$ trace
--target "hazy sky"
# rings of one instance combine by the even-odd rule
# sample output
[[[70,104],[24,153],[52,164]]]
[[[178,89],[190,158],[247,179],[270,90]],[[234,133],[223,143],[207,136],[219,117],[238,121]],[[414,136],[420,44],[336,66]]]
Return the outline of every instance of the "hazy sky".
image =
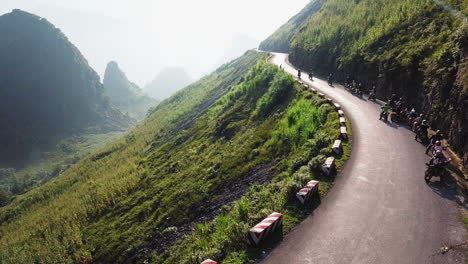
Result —
[[[11,0],[0,0],[0,15],[9,12],[15,7],[44,17],[62,30],[81,51],[95,70],[102,76],[106,65],[111,60],[117,61],[126,73],[130,80],[142,85],[147,83],[165,66],[183,66],[194,77],[198,77],[209,72],[227,56],[233,45],[243,39],[263,40],[307,4],[309,0],[171,0],[165,1],[153,0]]]

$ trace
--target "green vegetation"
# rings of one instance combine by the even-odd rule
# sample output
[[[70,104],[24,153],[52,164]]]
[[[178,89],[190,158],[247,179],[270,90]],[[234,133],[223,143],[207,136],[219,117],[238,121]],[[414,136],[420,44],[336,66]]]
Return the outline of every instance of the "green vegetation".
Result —
[[[294,84],[292,77],[265,62],[266,55],[251,51],[242,57],[220,68],[212,74],[182,90],[156,107],[150,115],[128,134],[80,162],[46,184],[18,197],[10,204],[0,209],[0,263],[70,263],[79,262],[114,263],[137,262],[193,263],[204,257],[225,258],[227,263],[242,263],[258,256],[258,251],[248,251],[244,233],[248,227],[274,210],[285,212],[285,231],[305,217],[310,210],[297,205],[293,194],[307,181],[315,178],[323,181],[320,191],[322,195],[331,185],[333,178],[321,178],[317,171],[327,155],[331,153],[330,146],[339,133],[338,114],[322,99]]]
[[[290,62],[305,70],[312,70],[323,76],[333,71],[338,79],[344,80],[347,73],[359,79],[368,87],[374,83],[377,85],[377,95],[384,99],[395,93],[405,98],[409,105],[424,113],[434,129],[441,129],[449,138],[450,143],[459,154],[464,155],[465,165],[468,161],[466,133],[468,121],[464,113],[468,106],[468,86],[466,57],[468,46],[468,5],[466,0],[399,0],[395,1],[375,0],[349,1],[345,0],[331,0],[325,2],[319,12],[309,12],[310,18],[292,38],[290,42]],[[270,50],[282,48],[279,44]]]
[[[302,30],[308,21],[311,16],[320,10],[326,0],[312,0],[307,6],[296,15],[290,19],[287,23],[280,27],[277,31],[264,41],[260,45],[260,50],[266,50],[276,52],[281,52],[285,53],[289,52],[290,42],[295,35]]]
[[[36,160],[24,167],[18,169],[12,168],[0,168],[0,206],[6,205],[18,195],[25,193],[30,190],[45,183],[49,180],[63,173],[74,164],[102,147],[108,143],[118,138],[121,132],[111,132],[105,134],[73,136],[62,140],[55,146],[51,147],[43,152],[37,153]]]

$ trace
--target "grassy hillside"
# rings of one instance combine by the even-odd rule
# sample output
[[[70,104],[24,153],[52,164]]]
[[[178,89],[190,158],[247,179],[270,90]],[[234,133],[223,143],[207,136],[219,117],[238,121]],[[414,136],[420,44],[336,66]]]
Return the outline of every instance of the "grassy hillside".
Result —
[[[296,15],[290,19],[287,23],[282,26],[277,30],[269,37],[260,44],[260,49],[275,52],[281,52],[285,53],[289,52],[290,42],[293,37],[299,32],[304,29],[304,27],[308,21],[311,16],[320,10],[326,0],[312,0],[309,4]]]
[[[306,181],[317,177],[315,171],[330,152],[329,148],[338,134],[338,116],[325,101],[296,86],[290,76],[265,62],[266,55],[248,51],[243,57],[223,66],[212,74],[184,89],[155,108],[153,113],[126,136],[102,149],[43,186],[20,197],[0,210],[0,262],[5,263],[123,263],[148,261],[158,263],[194,263],[206,256],[234,258],[254,258],[258,252],[246,252],[245,236],[236,236],[271,210],[279,210],[285,213],[286,230],[306,215],[290,198]],[[332,179],[323,179],[323,192]],[[212,246],[206,247],[206,240]]]
[[[345,0],[329,0],[323,6],[320,12],[313,14],[302,30],[292,38],[290,52],[290,62],[305,70],[312,70],[323,75],[333,72],[337,78],[343,80],[348,73],[361,81],[368,87],[374,83],[377,84],[378,96],[383,99],[387,98],[393,93],[403,96],[410,105],[425,113],[434,128],[442,130],[449,138],[450,143],[460,154],[465,155],[465,162],[468,162],[467,124],[468,120],[465,109],[468,109],[468,85],[466,60],[468,53],[468,2],[463,0],[398,0],[394,1],[376,0],[349,1]]]
[[[103,147],[108,143],[113,141],[123,134],[123,132],[112,132],[101,134],[87,134],[71,136],[59,141],[56,146],[52,146],[44,151],[35,153],[34,158],[28,165],[20,168],[0,168],[0,207],[9,203],[19,195],[27,192],[34,188],[43,184],[55,177],[62,174],[74,164],[78,162],[85,157]]]

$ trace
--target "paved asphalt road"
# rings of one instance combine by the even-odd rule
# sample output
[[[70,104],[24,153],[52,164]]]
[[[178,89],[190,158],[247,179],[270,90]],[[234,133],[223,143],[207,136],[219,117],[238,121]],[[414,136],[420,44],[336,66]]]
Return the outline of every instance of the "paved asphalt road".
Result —
[[[414,134],[406,128],[378,121],[380,105],[355,97],[340,86],[330,87],[325,81],[316,79],[308,83],[340,104],[352,123],[353,133],[353,151],[341,174],[337,178],[335,185],[320,205],[312,214],[285,237],[283,242],[261,262],[265,264],[338,263],[374,264],[385,263],[391,264],[408,263],[414,264],[427,263],[465,263],[463,249],[457,248],[444,254],[438,254],[442,246],[453,246],[464,242],[466,232],[462,223],[460,211],[456,207],[455,199],[443,184],[438,183],[439,178],[433,178],[431,184],[426,184],[423,177],[428,156],[424,154],[425,147],[414,140]],[[275,54],[270,61],[278,65],[282,64],[286,71],[296,76],[298,71],[286,63],[287,54]],[[307,79],[306,74],[302,74],[303,80]]]

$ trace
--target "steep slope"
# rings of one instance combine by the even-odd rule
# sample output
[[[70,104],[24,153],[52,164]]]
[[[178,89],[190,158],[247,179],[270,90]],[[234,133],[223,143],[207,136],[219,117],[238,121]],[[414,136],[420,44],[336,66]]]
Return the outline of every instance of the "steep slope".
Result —
[[[468,107],[467,51],[468,37],[467,15],[468,15],[467,1],[459,0],[442,1],[422,0],[375,1],[368,0],[358,1],[330,0],[325,3],[321,11],[312,16],[302,30],[295,35],[290,44],[290,62],[305,70],[313,70],[323,75],[333,72],[337,78],[343,80],[347,74],[363,81],[366,87],[377,83],[378,96],[386,100],[393,92],[405,98],[409,105],[424,113],[434,129],[441,129],[448,138],[452,147],[468,162],[468,115],[466,111]]]
[[[0,165],[15,165],[28,159],[32,151],[52,145],[61,137],[82,132],[106,132],[126,129],[132,124],[132,120],[110,106],[103,96],[103,87],[96,72],[90,67],[77,48],[70,43],[62,32],[44,19],[34,15],[18,10],[0,17],[0,123],[2,127],[0,131]]]
[[[156,107],[151,115],[123,138],[106,147],[47,184],[28,193],[0,210],[0,254],[5,263],[66,263],[70,262],[119,263],[141,263],[145,261],[160,263],[188,263],[197,262],[212,252],[199,243],[197,238],[200,222],[209,227],[216,241],[211,248],[216,250],[216,256],[229,258],[237,251],[244,251],[247,247],[246,241],[235,239],[269,210],[284,210],[286,226],[291,226],[306,215],[288,197],[308,180],[318,177],[315,172],[331,150],[330,145],[339,134],[337,114],[326,101],[299,87],[290,76],[265,62],[266,56],[252,51],[232,62],[226,64],[210,75],[180,91]],[[217,224],[228,219],[233,225],[224,230]],[[323,179],[322,192],[328,187],[331,179]]]
[[[162,70],[153,80],[153,81],[146,85],[143,90],[149,95],[159,101],[161,101],[171,96],[179,90],[183,88],[188,85],[194,81],[183,68],[179,67],[170,67]]]
[[[103,82],[104,84],[104,94],[110,98],[111,103],[124,113],[126,113],[132,117],[139,120],[143,119],[146,115],[149,109],[157,105],[157,101],[145,95],[137,85],[129,81],[124,73],[116,62],[112,61],[107,66],[105,73]]]
[[[296,15],[290,19],[287,23],[282,26],[269,37],[260,44],[260,49],[275,52],[281,52],[286,53],[289,51],[290,43],[291,39],[299,32],[304,29],[304,28],[307,23],[309,18],[317,12],[318,12],[323,5],[326,0],[311,0],[309,4],[302,10]]]

